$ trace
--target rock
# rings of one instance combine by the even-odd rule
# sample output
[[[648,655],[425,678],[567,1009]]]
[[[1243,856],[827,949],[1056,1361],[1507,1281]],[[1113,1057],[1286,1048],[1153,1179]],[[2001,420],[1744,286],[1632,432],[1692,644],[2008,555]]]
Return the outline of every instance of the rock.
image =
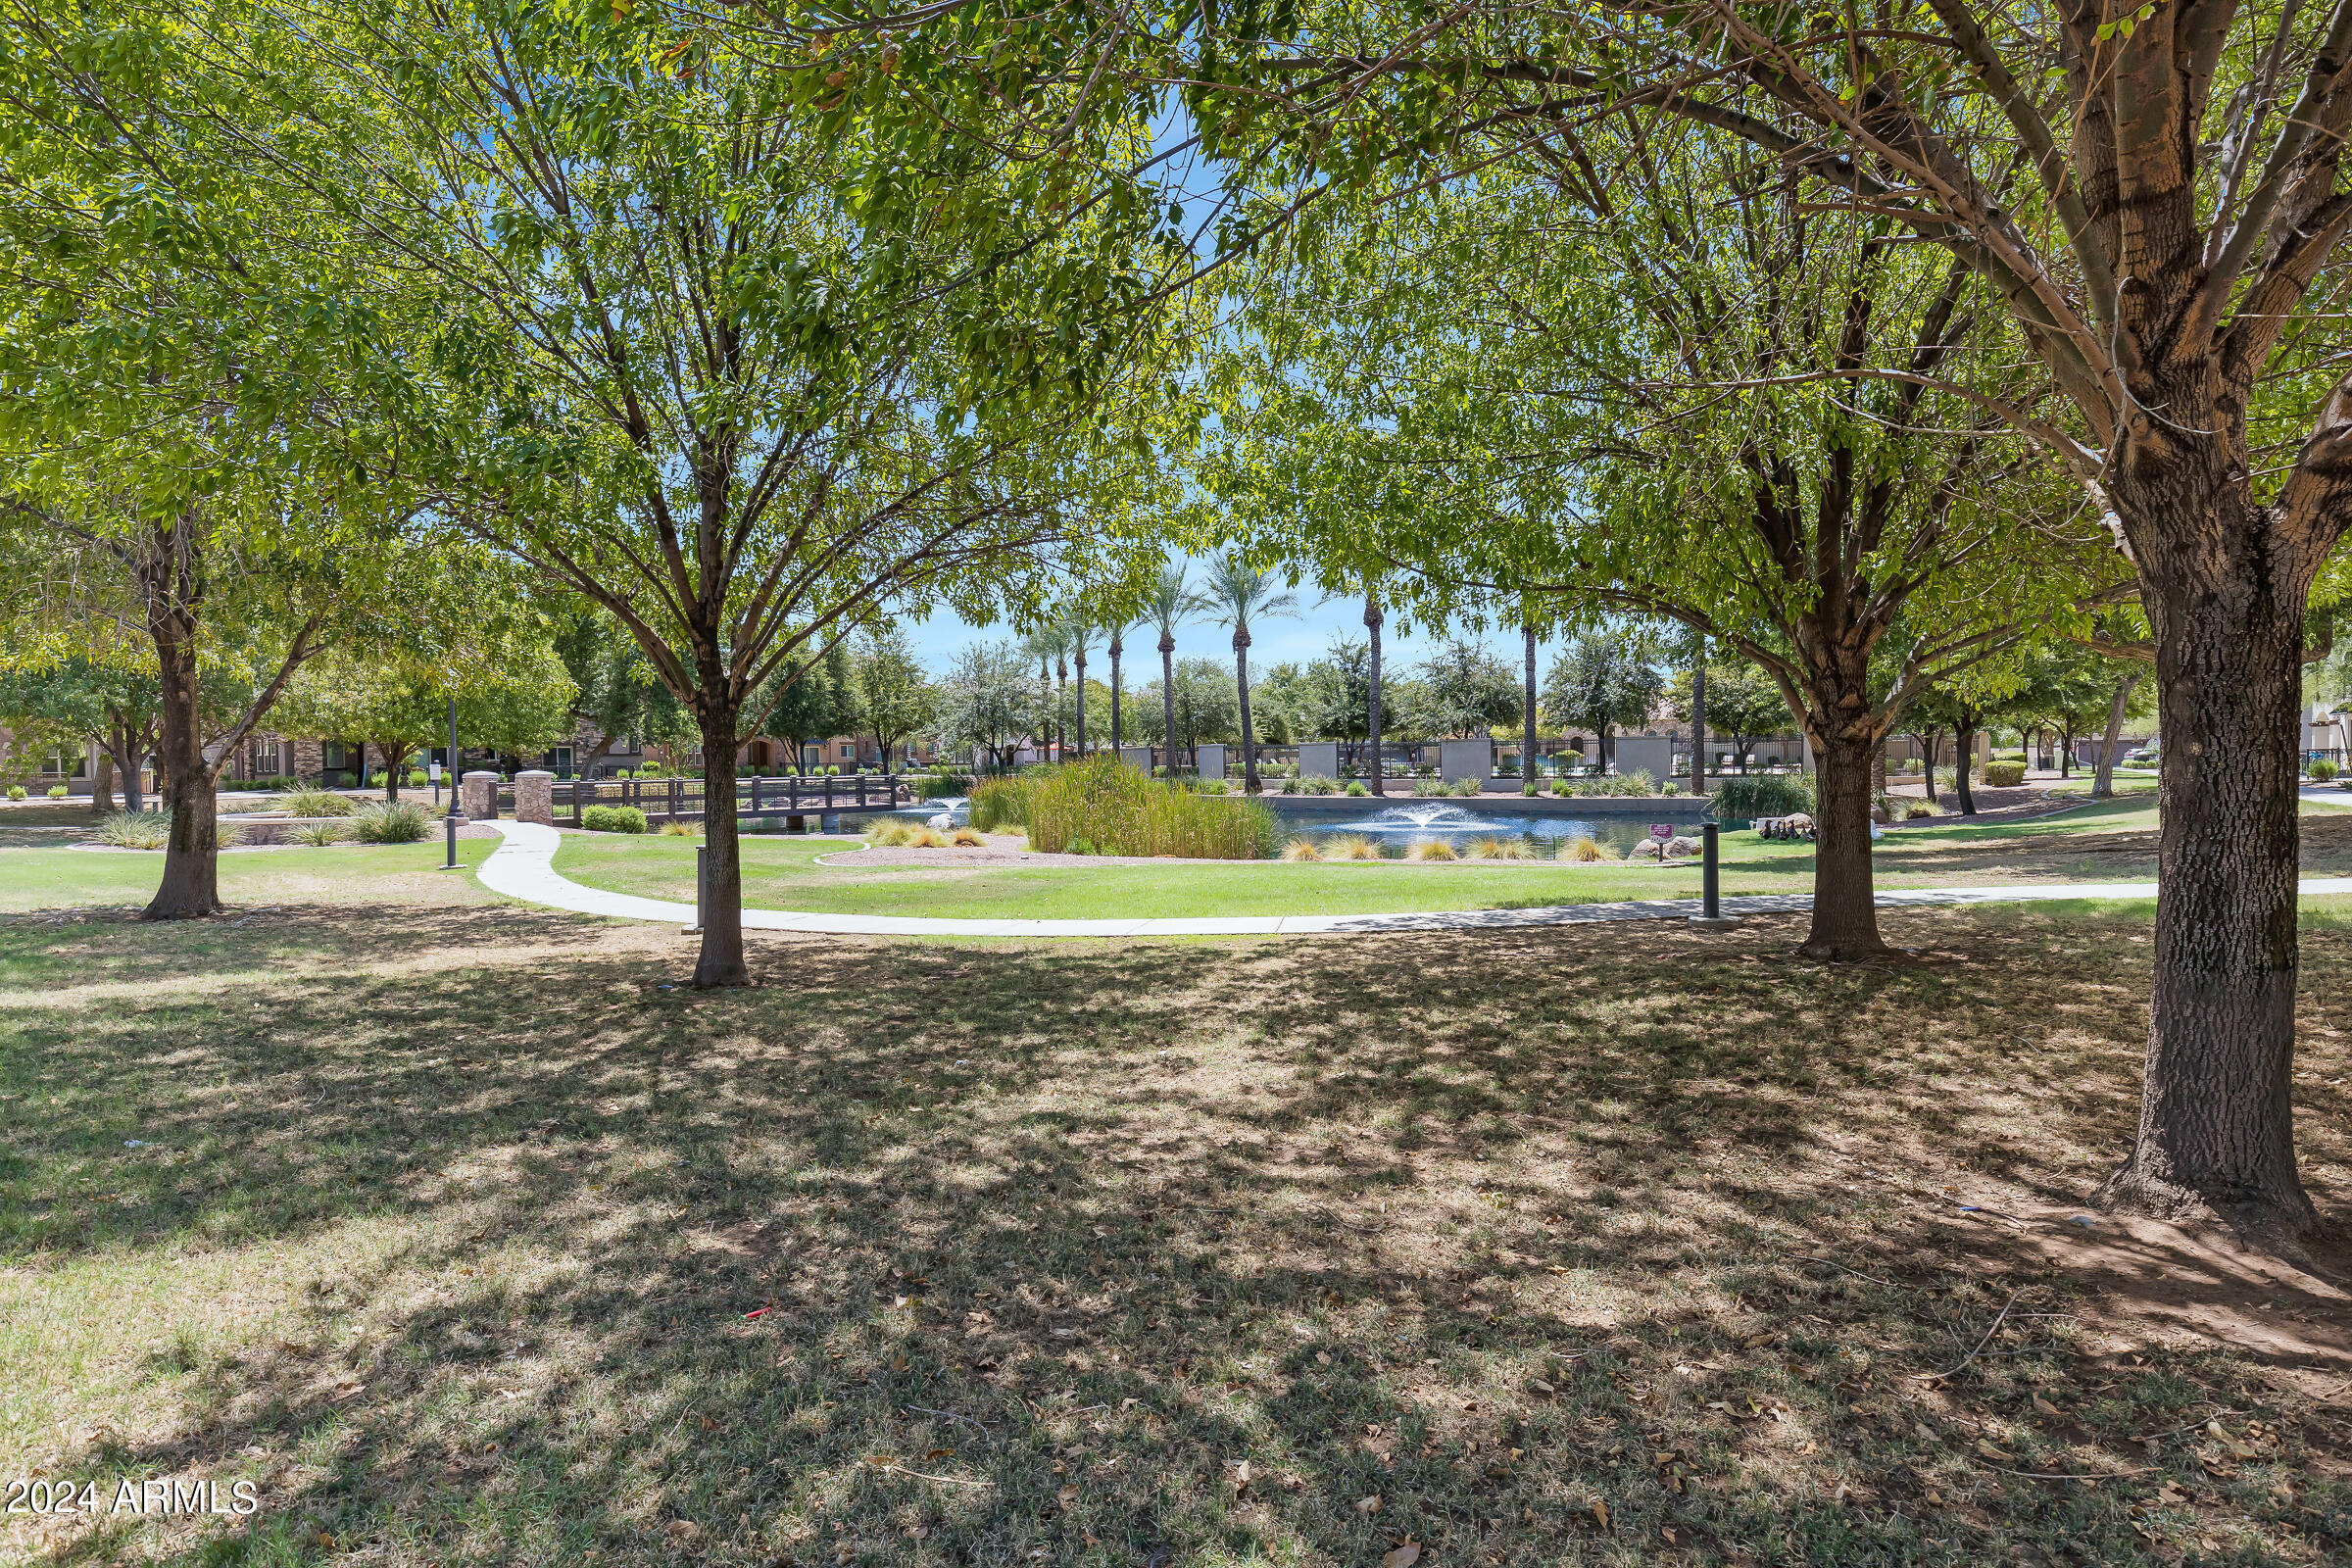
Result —
[[[929,818],[926,825],[937,830],[952,830],[956,825],[952,813],[946,812],[935,813]]]
[[[1629,858],[1660,858],[1661,846],[1657,840],[1645,839],[1636,844],[1629,853]]]
[[[1679,835],[1667,841],[1664,847],[1664,856],[1668,858],[1675,858],[1695,857],[1701,853],[1701,842],[1693,838]]]

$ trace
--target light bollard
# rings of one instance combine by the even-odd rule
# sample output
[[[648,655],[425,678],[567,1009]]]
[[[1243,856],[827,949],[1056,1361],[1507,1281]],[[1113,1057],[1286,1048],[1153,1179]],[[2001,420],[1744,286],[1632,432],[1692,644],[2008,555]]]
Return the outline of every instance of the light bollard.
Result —
[[[693,923],[682,929],[682,934],[697,935],[703,930],[707,898],[708,872],[708,845],[697,845],[696,852],[695,904]]]
[[[454,813],[443,818],[445,826],[447,857],[444,869],[456,869],[458,864],[457,854],[458,818]]]
[[[1719,849],[1719,823],[1708,821],[1701,824],[1702,852],[1701,913],[1690,917],[1690,926],[1701,930],[1728,930],[1742,924],[1740,917],[1723,915],[1720,903]]]

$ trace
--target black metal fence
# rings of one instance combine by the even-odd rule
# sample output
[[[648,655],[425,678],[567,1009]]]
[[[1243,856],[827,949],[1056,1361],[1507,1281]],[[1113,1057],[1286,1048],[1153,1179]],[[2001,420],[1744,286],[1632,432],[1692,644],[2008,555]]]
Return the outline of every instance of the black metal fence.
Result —
[[[918,787],[931,781],[931,775],[862,774],[849,775],[795,775],[738,778],[734,789],[737,817],[800,816],[864,809],[889,809],[919,800]],[[660,777],[596,781],[556,781],[553,792],[559,814],[568,803],[571,825],[582,826],[587,808],[597,806],[629,807],[642,810],[650,821],[698,820],[707,814],[706,781],[698,778]]]

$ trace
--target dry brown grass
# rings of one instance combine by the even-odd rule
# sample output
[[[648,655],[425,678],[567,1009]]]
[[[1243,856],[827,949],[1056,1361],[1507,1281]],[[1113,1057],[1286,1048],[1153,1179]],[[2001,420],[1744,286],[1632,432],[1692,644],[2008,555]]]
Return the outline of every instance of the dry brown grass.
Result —
[[[760,939],[753,992],[663,992],[686,958],[675,933],[498,906],[407,907],[400,918],[311,906],[235,928],[28,922],[1,927],[0,1473],[252,1477],[272,1505],[256,1528],[215,1539],[217,1562],[355,1556],[364,1562],[1368,1564],[1409,1538],[1432,1563],[2323,1561],[2352,1544],[2340,1382],[2352,1366],[2343,1301],[2307,1279],[2249,1287],[2244,1266],[2159,1230],[2064,1223],[2130,1134],[2146,980],[2145,920],[2047,908],[1889,914],[1907,961],[1842,970],[1791,964],[1787,921],[1703,940],[1669,924],[1317,942],[924,946]],[[2347,1213],[2347,1049],[2328,1003],[2352,970],[2352,936],[2320,922],[2307,939],[2304,1155],[2323,1211]],[[219,1524],[31,1527],[12,1520],[0,1555],[90,1563],[196,1553]],[[1943,1382],[1920,1380],[1960,1360],[2016,1299],[1986,1354]],[[2016,1472],[2112,1475],[2093,1489]]]

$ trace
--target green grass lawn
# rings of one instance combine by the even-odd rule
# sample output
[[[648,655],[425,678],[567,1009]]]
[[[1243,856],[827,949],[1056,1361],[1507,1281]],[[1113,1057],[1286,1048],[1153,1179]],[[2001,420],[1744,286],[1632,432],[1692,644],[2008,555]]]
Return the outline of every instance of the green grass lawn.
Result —
[[[985,917],[1163,917],[1396,912],[1532,906],[1624,900],[1696,898],[1700,881],[1695,863],[1642,864],[1343,862],[988,867],[860,866],[852,840],[747,836],[743,842],[747,906],[818,912]],[[2145,880],[2155,876],[2152,798],[2092,803],[2050,819],[1976,824],[1957,818],[1891,831],[1873,849],[1879,886],[1886,888],[2069,880]],[[587,885],[686,903],[693,898],[694,840],[661,836],[566,835],[554,862],[561,872]],[[1810,892],[1811,846],[1724,833],[1722,881],[1725,894]],[[2352,869],[2352,838],[2313,811],[2305,861],[2315,873]]]
[[[409,845],[292,848],[224,853],[219,861],[222,900],[242,907],[275,903],[345,904],[406,898],[414,882],[437,879],[460,883],[481,902],[493,899],[466,872],[443,872],[446,846],[440,839]],[[0,840],[0,911],[145,905],[157,888],[164,859],[162,852],[125,852],[14,847]],[[461,867],[477,866],[497,845],[488,839],[462,839],[458,845]]]
[[[283,900],[295,877],[343,872],[246,920],[143,926],[119,912],[0,922],[0,1478],[249,1481],[265,1504],[254,1520],[0,1517],[0,1561],[53,1568],[285,1568],[289,1565],[895,1568],[1369,1568],[1412,1542],[1430,1568],[2320,1564],[2352,1552],[2341,1306],[2293,1288],[2247,1290],[2216,1254],[2065,1223],[2132,1137],[2149,980],[2145,915],[2038,908],[1891,914],[1905,961],[1831,968],[1788,960],[1800,922],[1766,918],[1722,938],[1652,927],[1283,942],[927,945],[755,938],[750,991],[673,992],[693,950],[672,928],[617,925],[494,901],[396,851],[240,858],[240,891]],[[2352,935],[2307,918],[2299,1096],[2304,1179],[2336,1224],[2352,1201],[2352,1055],[2331,1001],[2352,981]]]

